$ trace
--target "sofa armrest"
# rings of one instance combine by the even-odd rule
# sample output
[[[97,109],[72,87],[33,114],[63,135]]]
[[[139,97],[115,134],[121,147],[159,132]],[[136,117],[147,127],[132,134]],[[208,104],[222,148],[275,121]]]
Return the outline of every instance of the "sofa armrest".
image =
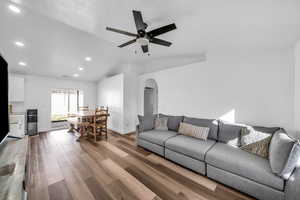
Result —
[[[140,125],[138,124],[136,127],[136,133],[138,137],[139,135],[142,131],[142,129]]]
[[[285,190],[285,200],[294,200],[299,198],[300,194],[300,166],[296,168],[293,173],[290,177],[286,183]]]

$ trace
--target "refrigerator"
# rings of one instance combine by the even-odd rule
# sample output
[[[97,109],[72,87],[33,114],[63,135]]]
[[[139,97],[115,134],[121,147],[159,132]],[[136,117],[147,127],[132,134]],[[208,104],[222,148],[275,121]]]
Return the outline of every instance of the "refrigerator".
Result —
[[[38,134],[38,110],[36,109],[28,109],[27,112],[27,133],[29,136],[33,136]]]

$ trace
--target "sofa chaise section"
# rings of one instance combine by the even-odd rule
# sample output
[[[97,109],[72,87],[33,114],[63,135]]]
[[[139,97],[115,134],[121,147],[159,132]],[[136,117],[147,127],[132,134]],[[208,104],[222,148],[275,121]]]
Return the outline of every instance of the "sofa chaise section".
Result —
[[[285,190],[285,200],[293,200],[300,199],[300,168],[300,164],[299,162],[299,166],[295,169],[293,173],[290,177],[289,179],[286,183]]]
[[[256,198],[260,200],[293,200],[291,199],[285,199],[285,194],[281,191],[272,188],[243,177],[229,172],[212,166],[211,165],[207,165],[207,176],[212,179],[223,184],[236,189],[237,190]],[[295,200],[297,199],[292,199]]]
[[[282,199],[283,195],[284,185],[284,180],[272,173],[268,160],[264,158],[255,155],[229,145],[220,143],[216,143],[213,148],[208,151],[206,155],[207,171],[207,176],[220,182],[233,187],[237,186],[240,191],[244,192],[260,199]],[[257,192],[258,188],[264,188],[264,191],[259,193]],[[244,185],[243,188],[235,184],[237,183]],[[229,181],[230,179],[236,182]]]
[[[241,130],[246,127],[246,125],[238,124],[232,124],[220,121],[219,125],[218,142],[206,153],[205,161],[207,164],[207,176],[219,182],[237,189],[261,200],[270,200],[268,199],[280,200],[284,199],[284,194],[285,180],[273,173],[268,159],[259,156],[245,151],[239,148],[241,145]],[[267,133],[271,135],[275,133],[280,128],[253,127],[257,131]]]

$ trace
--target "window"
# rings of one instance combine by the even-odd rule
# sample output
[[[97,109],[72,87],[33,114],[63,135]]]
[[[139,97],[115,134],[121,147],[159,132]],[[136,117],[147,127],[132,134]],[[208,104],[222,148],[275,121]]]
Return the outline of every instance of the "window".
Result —
[[[83,106],[83,92],[79,90],[73,89],[56,89],[52,91],[51,96],[51,121],[62,121],[75,114],[78,112],[79,108]]]

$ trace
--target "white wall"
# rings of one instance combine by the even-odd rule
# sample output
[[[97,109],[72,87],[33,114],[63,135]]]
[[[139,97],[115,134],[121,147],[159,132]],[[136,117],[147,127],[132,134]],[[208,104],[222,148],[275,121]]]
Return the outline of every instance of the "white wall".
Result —
[[[96,104],[96,83],[92,82],[77,81],[58,79],[39,76],[24,75],[25,81],[25,99],[24,103],[18,103],[14,104],[15,108],[14,111],[23,112],[27,109],[38,109],[38,127],[39,131],[46,131],[51,130],[51,93],[52,89],[63,88],[70,88],[79,89],[83,91],[84,95],[84,105],[88,106],[91,108],[95,108]]]
[[[295,126],[296,130],[300,131],[300,41],[296,44],[295,49],[295,85],[295,99],[294,103],[295,109]]]
[[[138,94],[138,75],[133,71],[128,71],[124,73],[124,133],[128,133],[132,132],[136,130],[137,118],[137,106],[138,98],[137,100]]]
[[[98,82],[98,95],[97,104],[100,105],[108,106],[111,115],[109,118],[108,125],[109,129],[113,130],[119,133],[124,134],[129,133],[135,131],[136,124],[137,120],[137,109],[138,77],[134,71],[128,70],[126,72],[107,78]]]
[[[105,79],[98,82],[97,89],[97,105],[102,106],[108,106],[110,115],[108,122],[108,128],[114,131],[121,133],[123,133],[123,124],[124,102],[124,76],[123,74],[119,74]]]
[[[255,124],[269,126],[282,126],[288,129],[293,128],[294,88],[294,71],[293,60],[294,58],[293,49],[285,49],[283,50],[278,50],[254,52],[208,52],[206,61],[185,66],[143,75],[139,77],[139,101],[138,110],[139,114],[143,114],[143,90],[144,84],[147,79],[152,78],[156,80],[158,84],[158,108],[159,112],[169,114],[208,118],[218,118],[228,113],[232,119],[234,117],[236,122]]]

